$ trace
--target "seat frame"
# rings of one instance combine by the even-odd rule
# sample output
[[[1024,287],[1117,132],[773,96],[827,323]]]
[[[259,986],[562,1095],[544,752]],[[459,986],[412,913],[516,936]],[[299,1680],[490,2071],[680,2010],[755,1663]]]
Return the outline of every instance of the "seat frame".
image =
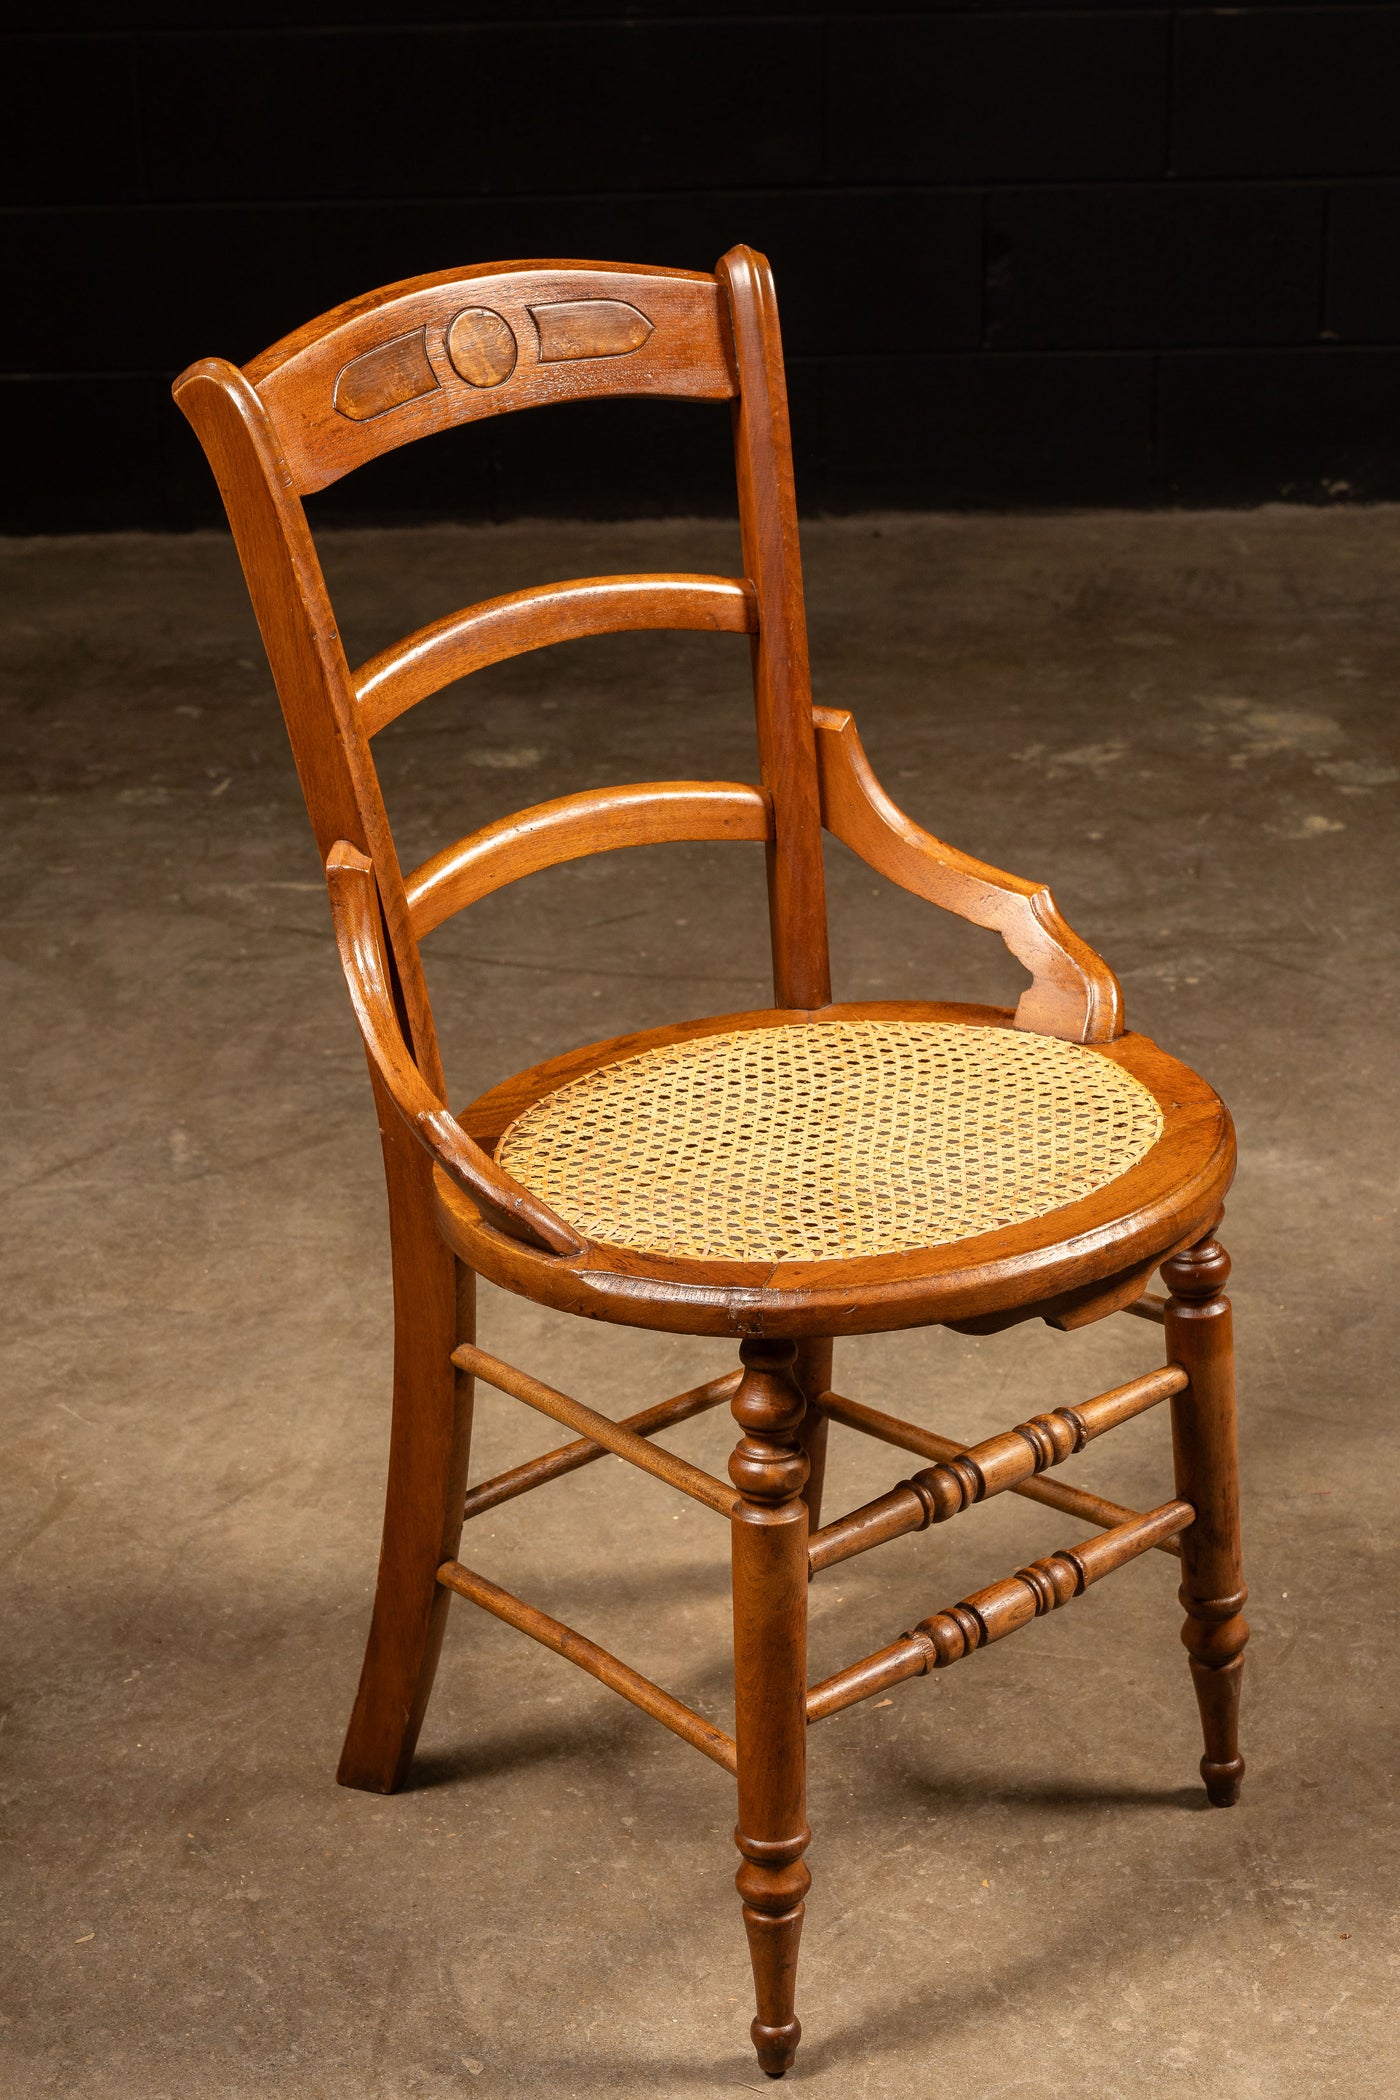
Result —
[[[376,1095],[389,1200],[395,1335],[392,1435],[378,1582],[364,1663],[339,1769],[342,1784],[389,1792],[405,1781],[435,1674],[450,1596],[460,1594],[568,1658],[737,1777],[741,1896],[758,2002],[751,2033],[763,2070],[781,2076],[800,2040],[793,1995],[806,1889],[805,1745],[810,1724],[910,1677],[945,1667],[1067,1602],[1105,1574],[1155,1548],[1176,1559],[1211,1802],[1239,1798],[1237,1715],[1244,1646],[1228,1258],[1214,1236],[1235,1161],[1229,1114],[1206,1084],[1125,1026],[1114,973],[1064,922],[1048,889],[977,861],[919,828],[878,786],[847,712],[812,706],[784,374],[772,277],[764,257],[739,246],[708,273],[559,260],[494,264],[401,281],[325,314],[242,368],[211,358],[182,373],[174,389],[219,483],[274,674],[329,891],[336,936]],[[1152,1089],[1164,1134],[1139,1164],[1089,1198],[1016,1227],[917,1253],[838,1263],[698,1263],[597,1246],[501,1168],[492,1153],[511,1117],[574,1076],[653,1045],[717,1031],[856,1017],[948,1020],[1055,1035],[1123,1065]],[[614,394],[730,402],[745,574],[591,577],[512,593],[438,620],[352,671],[338,634],[302,498],[404,441],[501,412]],[[676,839],[762,841],[767,865],[775,1006],[590,1046],[510,1079],[452,1115],[418,945],[445,918],[507,882],[584,854]],[[371,737],[411,706],[487,663],[582,635],[667,626],[744,635],[752,653],[759,782],[654,782],[563,797],[489,826],[403,874],[370,753]],[[732,1737],[620,1660],[459,1561],[463,1522],[612,1452],[729,1519],[734,1592],[735,1725]],[[833,1338],[926,1323],[985,1333],[1035,1316],[1068,1330],[1118,1310],[1164,1326],[1167,1364],[1077,1406],[1040,1414],[970,1448],[832,1391]],[[821,1684],[807,1684],[807,1589],[819,1571],[907,1532],[945,1521],[1006,1490],[1094,1524],[1093,1535],[945,1608]],[[823,826],[894,883],[999,935],[1031,977],[1015,1011],[924,1003],[832,1005],[822,859]],[[484,1352],[474,1337],[475,1274],[549,1306],[627,1324],[741,1337],[739,1370],[615,1421]],[[1165,1400],[1172,1416],[1174,1493],[1155,1510],[1135,1513],[1049,1475],[1097,1435]],[[480,1380],[568,1427],[574,1440],[491,1480],[467,1486],[473,1393]],[[928,1461],[869,1505],[821,1523],[826,1438],[832,1420]],[[727,1401],[742,1433],[723,1481],[653,1442],[659,1432]],[[1145,1290],[1159,1264],[1170,1296]]]

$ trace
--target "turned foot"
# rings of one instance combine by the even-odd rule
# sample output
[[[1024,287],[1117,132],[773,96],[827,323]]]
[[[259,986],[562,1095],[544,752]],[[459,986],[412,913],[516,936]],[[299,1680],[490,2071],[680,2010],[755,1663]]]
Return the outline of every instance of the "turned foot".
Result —
[[[1245,1766],[1238,1747],[1238,1716],[1248,1625],[1242,1614],[1247,1594],[1242,1575],[1231,1310],[1223,1291],[1230,1272],[1229,1256],[1212,1235],[1162,1265],[1162,1275],[1172,1294],[1164,1315],[1167,1354],[1186,1369],[1191,1383],[1171,1402],[1178,1495],[1196,1508],[1196,1520],[1181,1537],[1183,1630],[1206,1745],[1200,1768],[1211,1804],[1230,1807],[1238,1801]]]

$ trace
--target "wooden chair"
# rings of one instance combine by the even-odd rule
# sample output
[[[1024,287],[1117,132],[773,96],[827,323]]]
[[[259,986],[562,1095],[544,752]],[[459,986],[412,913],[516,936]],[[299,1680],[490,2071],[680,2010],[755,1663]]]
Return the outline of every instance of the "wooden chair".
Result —
[[[493,265],[406,280],[335,309],[240,368],[216,359],[194,364],[174,386],[221,488],[285,713],[379,1112],[391,1216],[395,1338],[392,1444],[378,1585],[364,1666],[339,1772],[342,1784],[388,1792],[404,1780],[429,1695],[451,1594],[462,1595],[579,1665],[737,1777],[740,1894],[758,1996],[752,2035],[763,2070],[781,2076],[800,2039],[793,1993],[805,1890],[805,1733],[813,1722],[997,1641],[1152,1547],[1177,1556],[1210,1801],[1235,1802],[1243,1769],[1235,1728],[1244,1644],[1227,1257],[1213,1236],[1235,1159],[1229,1114],[1207,1084],[1125,1025],[1115,976],[1062,920],[1048,889],[970,859],[903,816],[872,776],[849,713],[811,705],[782,353],[767,261],[738,246],[710,274],[564,260]],[[630,574],[531,588],[449,615],[352,671],[340,643],[301,499],[397,445],[475,418],[611,394],[731,401],[745,576]],[[775,1005],[593,1044],[504,1081],[454,1117],[449,1108],[418,944],[450,915],[507,882],[580,855],[672,839],[765,841]],[[370,754],[374,734],[420,700],[477,668],[564,639],[636,628],[711,629],[750,637],[760,783],[665,781],[569,795],[489,826],[402,873]],[[610,1452],[730,1519],[735,1631],[735,1736],[457,1558],[463,1522]],[[1118,1310],[1164,1324],[1167,1365],[1076,1406],[1038,1415],[970,1449],[832,1391],[833,1338],[935,1323],[984,1334],[1035,1317],[1072,1329]],[[1008,1490],[1089,1521],[1093,1534],[932,1615],[821,1684],[806,1683],[806,1587],[816,1572]],[[831,1003],[821,827],[898,885],[999,935],[1031,976],[1014,1012],[939,1002]],[[739,1370],[616,1422],[478,1348],[472,1324],[475,1273],[543,1305],[616,1323],[739,1340]],[[1142,1515],[1046,1476],[1093,1437],[1167,1398],[1173,1423],[1174,1494]],[[576,1441],[468,1489],[472,1389],[477,1377],[565,1426]],[[821,1523],[825,1439],[832,1420],[918,1456],[922,1467],[865,1507]],[[725,1482],[649,1441],[656,1432],[728,1401],[741,1432]],[[1171,1296],[1145,1294],[1159,1264]]]

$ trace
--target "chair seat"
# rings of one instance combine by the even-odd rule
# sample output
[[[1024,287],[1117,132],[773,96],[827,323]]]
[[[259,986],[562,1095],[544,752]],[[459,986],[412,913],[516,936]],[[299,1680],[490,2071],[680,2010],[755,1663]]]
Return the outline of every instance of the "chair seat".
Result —
[[[440,1173],[437,1194],[445,1231],[472,1265],[526,1295],[631,1323],[668,1326],[667,1302],[692,1324],[703,1300],[720,1313],[715,1330],[807,1331],[801,1300],[846,1331],[939,1318],[972,1321],[1140,1268],[1211,1223],[1234,1158],[1226,1112],[1205,1083],[1138,1035],[1091,1047],[1017,1030],[1003,1010],[891,1003],[736,1016],[607,1043],[536,1068],[478,1101],[460,1120],[509,1173],[592,1243],[573,1261],[507,1242]]]
[[[1080,1046],[1007,1029],[950,1022],[865,1020],[796,1023],[767,1030],[732,1031],[663,1046],[600,1068],[544,1097],[511,1125],[495,1149],[500,1164],[588,1238],[603,1244],[697,1259],[777,1262],[838,1260],[939,1246],[1033,1219],[1091,1193],[1135,1164],[1162,1134],[1163,1117],[1150,1090],[1129,1073]]]

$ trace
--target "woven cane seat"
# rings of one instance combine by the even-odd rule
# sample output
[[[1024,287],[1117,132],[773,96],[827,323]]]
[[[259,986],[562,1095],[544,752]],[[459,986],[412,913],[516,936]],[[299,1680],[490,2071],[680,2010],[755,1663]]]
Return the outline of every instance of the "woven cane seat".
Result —
[[[940,1246],[1025,1223],[1090,1195],[1132,1168],[1162,1136],[1163,1116],[1153,1093],[1126,1069],[1079,1045],[1009,1029],[944,1022],[858,1020],[731,1031],[673,1042],[598,1068],[538,1100],[508,1127],[495,1150],[501,1165],[592,1242],[649,1254],[705,1260],[782,1262],[850,1260]]]

